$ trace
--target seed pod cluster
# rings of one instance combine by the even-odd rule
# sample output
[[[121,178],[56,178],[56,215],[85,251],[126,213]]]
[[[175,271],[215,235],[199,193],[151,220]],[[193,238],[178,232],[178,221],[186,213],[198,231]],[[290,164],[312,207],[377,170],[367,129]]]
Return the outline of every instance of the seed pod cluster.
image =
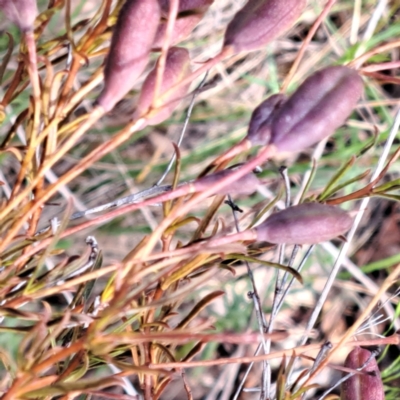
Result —
[[[281,34],[292,26],[300,16],[306,5],[306,0],[248,0],[244,7],[237,13],[229,24],[226,31],[224,41],[224,47],[230,47],[236,52],[257,50],[264,47]]]
[[[186,39],[203,17],[208,8],[213,2],[215,0],[186,0],[179,2],[178,13],[170,41],[170,45],[173,46]],[[162,46],[165,35],[167,25],[170,2],[169,0],[160,0],[161,12],[162,18],[159,25],[153,45],[153,49],[157,50],[161,48]]]
[[[367,364],[359,374],[355,374],[343,383],[341,387],[341,400],[385,400],[385,394],[380,372],[375,358],[371,356],[371,351],[357,347],[349,353],[346,359],[344,366],[353,369],[360,369],[366,362]]]
[[[342,235],[349,230],[352,224],[352,219],[348,213],[338,207],[316,203],[304,203],[299,205],[293,206],[273,214],[255,229],[257,234],[257,241],[266,241],[275,244],[315,244],[333,239],[338,236]]]
[[[118,101],[120,101],[131,89],[147,65],[149,60],[149,56],[159,24],[161,12],[159,4],[157,0],[127,0],[121,9],[115,26],[110,46],[110,50],[107,58],[104,70],[104,88],[96,102],[106,111],[110,111]]]
[[[240,178],[233,182],[229,185],[215,191],[215,194],[227,195],[230,194],[234,195],[236,194],[245,195],[249,195],[255,192],[258,186],[261,184],[259,180],[253,173],[249,173]],[[200,178],[196,180],[192,183],[197,191],[195,192],[200,192],[205,190],[216,183],[220,180],[227,177],[236,171],[230,169],[226,169]]]
[[[347,67],[341,66],[335,66],[323,69],[313,74],[288,98],[283,94],[275,94],[266,99],[253,111],[246,136],[242,141],[215,160],[213,164],[219,164],[250,148],[255,145],[275,145],[277,152],[299,152],[333,134],[337,128],[344,123],[355,107],[363,91],[363,81],[357,72]]]
[[[0,0],[0,8],[4,13],[8,19],[14,23],[23,32],[29,32],[33,31],[34,27],[34,23],[38,13],[37,5],[36,0]]]
[[[335,130],[343,124],[352,112],[363,91],[363,83],[361,78],[355,70],[342,66],[332,66],[316,72],[305,81],[281,107],[272,120],[271,129],[271,143],[275,145],[280,152],[298,152],[316,143],[333,134]]]
[[[154,109],[148,113],[153,101],[157,75],[158,61],[153,70],[149,73],[142,86],[134,118],[138,118],[147,113],[147,123],[149,125],[155,125],[160,123],[169,118],[181,100],[187,93],[190,84],[179,86],[176,90],[170,91],[168,90],[189,75],[191,71],[189,54],[187,50],[179,47],[173,47],[168,50],[163,76],[160,87],[159,94]]]
[[[263,102],[254,111],[249,126],[247,138],[253,145],[261,145],[274,144],[279,152],[299,152],[333,134],[336,129],[344,123],[353,110],[363,91],[363,81],[357,72],[344,66],[335,66],[326,68],[315,73],[305,80],[303,84],[287,99],[281,94],[273,95]]]

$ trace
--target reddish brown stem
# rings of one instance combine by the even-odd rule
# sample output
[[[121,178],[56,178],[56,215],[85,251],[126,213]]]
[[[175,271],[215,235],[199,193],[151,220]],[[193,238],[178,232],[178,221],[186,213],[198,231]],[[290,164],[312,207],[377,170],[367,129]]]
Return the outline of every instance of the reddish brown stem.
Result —
[[[160,363],[147,366],[152,369],[158,369],[163,368],[170,369],[212,366],[240,363],[241,364],[245,363],[260,362],[269,359],[280,359],[284,356],[290,357],[295,354],[300,356],[306,352],[319,350],[324,343],[316,343],[297,347],[256,356],[232,358],[223,358],[211,360],[187,361],[182,362]],[[344,346],[362,346],[385,345],[391,344],[398,345],[400,342],[399,335],[395,334],[387,338],[355,341],[345,343]]]
[[[305,53],[307,47],[311,41],[316,32],[323,21],[336,1],[337,0],[328,0],[322,12],[312,26],[308,33],[306,38],[303,41],[300,49],[292,66],[283,83],[281,88],[281,92],[287,91],[286,90],[298,67]]]
[[[156,74],[156,79],[151,109],[155,107],[159,95],[164,73],[166,62],[168,50],[174,27],[178,12],[179,0],[171,0],[170,5],[167,25],[162,47],[161,54],[159,58]]]
[[[215,166],[217,166],[223,163],[228,162],[234,158],[237,155],[248,150],[252,147],[252,144],[250,140],[249,140],[245,137],[243,140],[238,143],[221,155],[216,158],[208,168],[209,169],[210,169]]]
[[[24,68],[24,62],[20,61],[17,68],[12,80],[1,102],[1,104],[4,108],[9,104],[13,97],[15,91],[20,83],[21,82]]]

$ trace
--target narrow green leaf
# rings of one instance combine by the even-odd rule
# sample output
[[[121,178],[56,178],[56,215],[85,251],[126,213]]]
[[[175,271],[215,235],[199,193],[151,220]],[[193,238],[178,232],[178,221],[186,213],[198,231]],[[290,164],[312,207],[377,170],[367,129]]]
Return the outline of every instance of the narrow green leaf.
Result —
[[[318,196],[318,201],[322,201],[324,200],[331,195],[331,191],[332,189],[337,183],[354,164],[356,160],[356,156],[352,156],[346,163],[342,165],[329,181],[322,193]]]
[[[301,283],[303,283],[303,280],[301,275],[294,269],[290,267],[282,265],[283,264],[274,263],[244,255],[240,254],[230,254],[225,257],[228,259],[233,258],[239,260],[257,263],[260,264],[267,266],[285,271],[292,275]]]
[[[332,190],[328,192],[325,198],[326,199],[330,197],[347,186],[355,182],[361,181],[369,175],[371,170],[369,169],[353,178],[348,180],[343,183],[336,186],[332,188]]]
[[[186,317],[177,325],[176,329],[182,329],[186,328],[189,323],[208,305],[215,299],[225,294],[225,292],[221,290],[217,291],[215,291],[209,294],[199,301]]]

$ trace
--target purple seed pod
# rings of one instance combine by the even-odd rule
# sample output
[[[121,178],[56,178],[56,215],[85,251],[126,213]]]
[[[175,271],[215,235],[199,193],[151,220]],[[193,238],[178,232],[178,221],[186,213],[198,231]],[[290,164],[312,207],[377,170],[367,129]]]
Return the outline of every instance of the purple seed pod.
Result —
[[[189,53],[185,48],[173,47],[168,50],[164,72],[155,108],[146,116],[148,125],[156,125],[169,118],[181,100],[187,93],[190,84],[180,86],[175,90],[170,92],[169,89],[185,78],[191,73]],[[134,118],[139,118],[147,113],[153,101],[156,81],[158,61],[154,68],[148,75],[143,84],[134,116]],[[168,93],[164,97],[163,93]]]
[[[282,106],[279,111],[274,117],[272,122],[271,143],[275,145],[279,152],[298,152],[312,145],[333,134],[335,130],[343,124],[352,112],[363,91],[363,81],[356,71],[343,66],[335,66],[326,68],[315,73],[308,78],[304,82]]]
[[[8,19],[12,21],[21,31],[25,32],[29,32],[33,31],[34,27],[34,23],[38,13],[37,5],[36,0],[0,0],[0,8],[4,13]]]
[[[253,173],[248,173],[250,174],[245,175],[229,185],[229,186],[216,190],[215,194],[227,195],[229,194],[233,195],[237,194],[244,195],[249,195],[255,192],[258,186],[261,184],[259,180]],[[192,183],[197,191],[195,192],[200,192],[205,190],[220,180],[230,175],[236,171],[232,169],[226,169],[200,178],[196,180]]]
[[[224,47],[232,46],[235,52],[248,51],[259,49],[265,46],[293,25],[300,16],[306,5],[306,0],[248,0],[244,7],[236,14],[228,26],[225,34]]]
[[[119,14],[117,20],[111,42],[110,49],[106,62],[104,70],[104,88],[96,102],[106,111],[110,111],[115,105],[119,101],[127,94],[147,65],[149,60],[149,56],[154,40],[160,20],[160,7],[157,0],[127,0],[121,9]]]
[[[349,214],[338,207],[316,203],[304,203],[299,205],[293,206],[273,214],[256,228],[257,236],[257,241],[266,241],[275,244],[314,244],[330,240],[343,234],[350,229],[353,221]]]
[[[357,369],[361,367],[370,359],[366,366],[362,370],[360,374],[355,374],[343,383],[341,387],[341,400],[384,400],[385,398],[384,389],[379,369],[376,361],[374,357],[371,358],[371,351],[357,347],[349,353],[346,359],[344,366],[353,369]]]
[[[190,12],[201,13],[205,13],[209,7],[215,0],[179,0],[178,13],[183,13]],[[161,8],[162,16],[164,17],[168,16],[169,8],[170,4],[170,0],[158,0]]]
[[[175,23],[170,42],[170,46],[174,46],[182,41],[187,37],[188,37],[195,27],[200,21],[204,14],[200,13],[194,13],[192,14],[178,16]],[[153,50],[158,50],[162,48],[163,41],[164,39],[167,26],[167,20],[162,19],[159,25],[153,45]]]
[[[250,121],[247,135],[247,139],[251,142],[252,145],[266,145],[269,143],[271,135],[271,123],[274,116],[281,107],[287,98],[284,94],[276,94],[271,96],[262,102],[258,107],[254,109]]]

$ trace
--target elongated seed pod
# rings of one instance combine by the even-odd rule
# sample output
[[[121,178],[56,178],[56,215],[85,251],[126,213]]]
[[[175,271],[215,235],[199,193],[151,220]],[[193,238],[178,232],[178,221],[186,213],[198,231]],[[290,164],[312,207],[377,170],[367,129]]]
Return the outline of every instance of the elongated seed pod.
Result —
[[[4,13],[8,19],[18,26],[21,31],[25,32],[29,32],[33,31],[34,25],[35,20],[38,14],[38,12],[36,0],[0,0],[0,8]]]
[[[341,387],[341,400],[384,400],[385,398],[384,389],[379,369],[376,361],[374,357],[371,358],[371,351],[357,347],[350,352],[346,359],[344,366],[348,368],[355,369],[360,368],[370,359],[366,366],[362,370],[360,374],[355,374],[343,383]]]
[[[250,195],[256,191],[257,187],[261,184],[259,180],[253,173],[249,173],[240,178],[226,187],[216,190],[215,193],[224,195],[233,194]],[[196,192],[200,192],[206,190],[220,180],[230,175],[236,171],[230,169],[226,169],[200,178],[192,182],[196,190]]]
[[[156,34],[160,19],[160,7],[157,0],[127,0],[121,9],[116,23],[111,42],[110,49],[106,62],[104,70],[104,88],[96,102],[106,111],[110,111],[118,101],[120,101],[131,89],[147,65],[149,60],[149,56]]]
[[[251,117],[248,130],[247,136],[246,138],[250,141],[252,145],[266,145],[270,142],[271,134],[271,124],[274,117],[283,104],[287,99],[284,94],[276,94],[271,96],[265,100],[258,106],[254,110]]]
[[[306,0],[248,0],[244,7],[237,13],[229,24],[226,31],[224,41],[224,47],[232,46],[235,52],[248,51],[259,49],[265,46],[293,25],[300,16],[306,5]]]
[[[179,0],[178,13],[193,12],[201,13],[205,13],[205,12],[214,1],[215,0]],[[170,4],[170,0],[158,0],[161,8],[162,16],[165,17],[168,15]]]
[[[280,152],[298,152],[318,142],[334,133],[336,129],[344,123],[353,110],[363,91],[363,81],[357,72],[344,66],[335,66],[326,68],[315,73],[308,78],[281,107],[273,119],[271,130],[271,143],[275,145]]]
[[[204,14],[200,13],[190,13],[192,14],[178,16],[175,22],[174,28],[170,40],[170,46],[173,46],[179,43],[189,36],[190,34],[203,17]],[[162,19],[159,24],[158,28],[153,45],[153,50],[157,50],[161,49],[165,35],[168,20]]]
[[[257,241],[265,241],[276,244],[314,244],[330,240],[343,234],[351,228],[352,220],[348,213],[337,207],[318,203],[305,203],[299,205],[293,206],[273,214],[256,228],[257,236]]]
[[[165,67],[158,97],[154,109],[148,112],[153,101],[157,75],[158,61],[154,68],[149,74],[143,84],[139,98],[136,111],[133,117],[138,118],[146,114],[147,122],[148,125],[155,125],[160,123],[170,117],[181,100],[187,93],[190,84],[180,86],[172,92],[168,92],[171,87],[178,83],[189,75],[191,71],[189,54],[187,50],[179,47],[171,47],[168,52]],[[167,97],[162,95],[167,92]]]

